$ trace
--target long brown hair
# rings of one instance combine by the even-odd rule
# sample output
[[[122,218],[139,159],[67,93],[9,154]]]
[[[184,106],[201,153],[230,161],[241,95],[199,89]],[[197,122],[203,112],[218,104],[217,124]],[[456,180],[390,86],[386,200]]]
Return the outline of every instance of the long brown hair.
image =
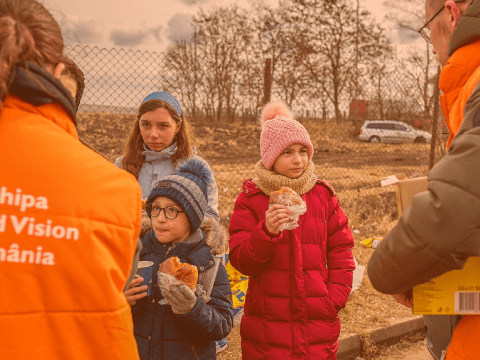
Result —
[[[125,146],[124,153],[122,160],[122,168],[134,175],[137,179],[141,168],[144,162],[144,157],[141,153],[145,150],[143,146],[144,142],[140,132],[139,122],[142,115],[147,112],[153,111],[159,108],[163,108],[168,110],[170,115],[178,125],[181,124],[180,129],[176,136],[177,150],[171,159],[174,166],[177,166],[179,159],[188,159],[193,153],[192,149],[193,137],[190,125],[182,110],[182,117],[180,117],[171,105],[161,100],[149,100],[141,104],[136,115],[136,118],[132,126],[130,134]]]
[[[75,101],[78,112],[78,110],[85,86],[85,80],[84,73],[72,59],[65,56],[61,61],[65,64],[65,68],[62,74],[68,76],[74,80],[77,86],[75,97]]]
[[[63,58],[63,53],[64,45],[60,28],[58,24],[53,17],[44,6],[35,0],[0,0],[0,106],[9,91],[12,74],[17,64],[22,61],[29,61],[34,62],[45,68],[55,67]]]

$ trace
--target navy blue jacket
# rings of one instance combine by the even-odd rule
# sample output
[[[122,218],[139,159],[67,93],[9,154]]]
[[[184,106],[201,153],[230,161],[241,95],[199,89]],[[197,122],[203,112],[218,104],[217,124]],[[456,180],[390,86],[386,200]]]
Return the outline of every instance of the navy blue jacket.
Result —
[[[157,271],[160,263],[173,256],[179,257],[181,262],[186,262],[197,266],[200,274],[214,265],[214,257],[206,235],[203,231],[199,230],[184,241],[175,245],[168,244],[162,245],[156,238],[152,229],[142,238],[143,248],[140,254],[140,261],[154,261],[153,287],[151,295],[139,300],[132,308],[135,335],[141,360],[193,360],[216,359],[216,341],[223,340],[230,332],[233,325],[233,306],[231,300],[231,290],[227,273],[224,267],[220,264],[212,292],[210,296],[211,300],[206,304],[198,297],[195,306],[189,313],[181,315],[173,314],[169,305],[160,305],[159,301],[163,298],[157,285]]]

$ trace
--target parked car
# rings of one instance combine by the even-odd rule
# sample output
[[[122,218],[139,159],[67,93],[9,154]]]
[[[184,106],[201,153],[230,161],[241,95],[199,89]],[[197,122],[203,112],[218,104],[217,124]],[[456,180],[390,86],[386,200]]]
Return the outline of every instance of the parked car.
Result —
[[[366,120],[360,129],[359,140],[377,143],[381,142],[384,143],[403,143],[408,142],[423,143],[430,142],[431,138],[431,134],[425,131],[416,129],[404,122],[391,120]]]

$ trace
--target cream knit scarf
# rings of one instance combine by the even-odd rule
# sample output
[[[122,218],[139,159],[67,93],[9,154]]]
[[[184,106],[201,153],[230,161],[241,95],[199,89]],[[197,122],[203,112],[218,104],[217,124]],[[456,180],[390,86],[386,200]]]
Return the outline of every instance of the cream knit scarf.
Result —
[[[317,177],[314,173],[314,163],[310,160],[303,174],[298,179],[292,179],[282,175],[276,174],[276,173],[265,168],[261,160],[255,165],[257,177],[251,180],[268,196],[270,196],[271,192],[279,190],[282,187],[288,187],[296,191],[300,196],[308,192],[316,185]]]

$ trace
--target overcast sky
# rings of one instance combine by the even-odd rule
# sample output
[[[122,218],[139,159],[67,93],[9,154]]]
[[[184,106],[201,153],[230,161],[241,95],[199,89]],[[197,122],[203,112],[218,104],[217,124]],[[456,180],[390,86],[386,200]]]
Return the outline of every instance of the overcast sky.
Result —
[[[44,4],[53,14],[64,30],[65,42],[71,44],[79,43],[108,48],[119,47],[160,52],[164,50],[172,40],[188,35],[191,31],[190,20],[200,7],[207,8],[213,6],[221,6],[236,3],[240,6],[248,8],[248,0],[105,0],[43,0]],[[360,0],[361,7],[369,11],[376,17],[377,21],[389,26],[384,19],[387,9],[383,6],[384,0]],[[402,38],[396,31],[389,29],[389,35],[394,43],[400,43]],[[274,6],[278,5],[278,0],[264,0]],[[408,36],[402,39],[408,40]]]

